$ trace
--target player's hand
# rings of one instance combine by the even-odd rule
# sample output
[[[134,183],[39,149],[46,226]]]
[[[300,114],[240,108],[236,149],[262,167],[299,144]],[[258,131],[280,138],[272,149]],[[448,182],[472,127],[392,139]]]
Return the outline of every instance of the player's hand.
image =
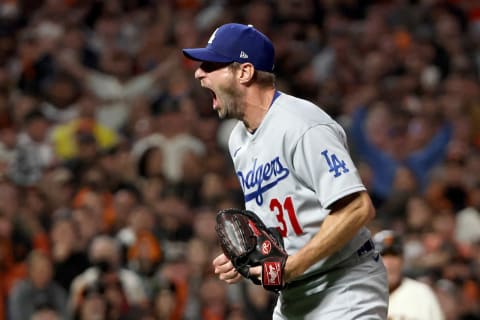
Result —
[[[256,277],[261,281],[262,277],[262,266],[254,266],[256,267],[252,267],[249,269],[250,275]]]
[[[238,273],[233,266],[230,260],[222,253],[214,259],[212,263],[214,267],[214,273],[218,275],[219,279],[231,284],[239,282],[242,278],[241,274]]]

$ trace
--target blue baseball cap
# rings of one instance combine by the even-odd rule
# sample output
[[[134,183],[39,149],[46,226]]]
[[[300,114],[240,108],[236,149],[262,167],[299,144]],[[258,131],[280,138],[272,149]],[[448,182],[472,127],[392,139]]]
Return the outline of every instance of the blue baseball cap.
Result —
[[[273,72],[275,55],[273,44],[264,34],[252,27],[254,26],[235,23],[229,23],[221,26],[212,33],[205,48],[196,48],[182,49],[183,53],[187,58],[198,61],[218,62],[221,63],[236,62],[243,63],[248,62],[252,64],[257,70],[269,72]]]

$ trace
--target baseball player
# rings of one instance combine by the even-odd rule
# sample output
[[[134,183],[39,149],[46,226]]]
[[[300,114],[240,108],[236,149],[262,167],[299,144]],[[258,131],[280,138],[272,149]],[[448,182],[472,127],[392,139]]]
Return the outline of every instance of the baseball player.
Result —
[[[346,135],[341,126],[321,109],[312,103],[276,90],[274,73],[274,46],[267,37],[252,26],[230,23],[221,26],[214,31],[205,48],[183,49],[183,54],[190,59],[201,62],[194,75],[201,85],[212,93],[212,106],[221,118],[235,118],[240,120],[233,130],[229,139],[229,151],[244,194],[245,208],[256,213],[267,226],[277,228],[282,236],[288,256],[281,274],[283,286],[272,319],[357,319],[386,319],[388,299],[387,277],[384,265],[370,238],[370,232],[365,226],[375,215],[374,208],[347,149]],[[216,275],[228,283],[235,283],[243,279],[224,253],[213,260]],[[261,267],[252,267],[250,273],[261,277]],[[268,272],[269,277],[278,277],[276,272]]]

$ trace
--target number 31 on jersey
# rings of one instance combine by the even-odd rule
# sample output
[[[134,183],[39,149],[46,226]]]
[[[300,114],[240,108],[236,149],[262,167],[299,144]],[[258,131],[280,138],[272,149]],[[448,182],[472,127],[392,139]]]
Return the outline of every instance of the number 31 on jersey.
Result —
[[[277,227],[282,237],[286,237],[288,232],[287,222],[286,219],[288,219],[290,223],[289,224],[293,230],[296,235],[300,235],[304,233],[298,221],[293,203],[292,198],[289,196],[282,201],[276,198],[271,199],[269,206],[271,211],[275,213],[279,226]]]

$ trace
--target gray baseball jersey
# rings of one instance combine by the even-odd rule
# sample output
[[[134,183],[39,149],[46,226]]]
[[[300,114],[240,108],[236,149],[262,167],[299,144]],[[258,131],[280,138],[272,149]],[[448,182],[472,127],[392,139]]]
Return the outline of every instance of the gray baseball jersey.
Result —
[[[318,231],[325,217],[330,213],[329,206],[338,200],[350,194],[365,190],[355,166],[349,154],[344,129],[327,114],[313,103],[282,93],[277,92],[273,103],[255,133],[249,133],[240,121],[233,129],[229,139],[229,149],[245,198],[245,208],[258,214],[267,226],[278,228],[283,237],[287,254],[292,255],[305,245]],[[361,255],[356,251],[371,237],[368,228],[363,228],[338,252],[316,263],[294,282],[281,292],[273,316],[274,320],[295,319],[346,319],[385,319],[387,314],[388,290],[385,268],[378,254],[372,251]]]
[[[348,152],[345,131],[327,114],[313,103],[282,93],[278,95],[259,127],[253,134],[248,132],[242,123],[238,123],[232,131],[229,141],[229,146],[235,169],[245,196],[245,207],[258,214],[267,226],[278,228],[284,238],[286,251],[291,255],[298,251],[317,233],[322,222],[329,213],[329,206],[336,201],[352,193],[365,190],[354,164]],[[320,261],[309,269],[305,274],[328,269],[350,256],[370,238],[369,230],[363,227],[344,248],[332,256]]]

